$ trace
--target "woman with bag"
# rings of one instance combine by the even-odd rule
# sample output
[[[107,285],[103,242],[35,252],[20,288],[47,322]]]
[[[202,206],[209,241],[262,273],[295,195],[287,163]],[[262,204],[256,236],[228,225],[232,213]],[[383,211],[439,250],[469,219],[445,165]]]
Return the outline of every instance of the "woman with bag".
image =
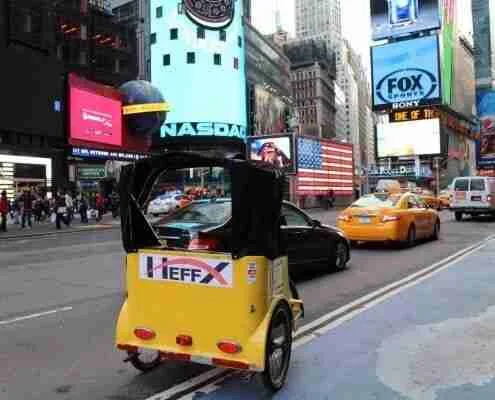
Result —
[[[56,227],[57,229],[61,229],[61,221],[63,221],[66,226],[69,226],[69,222],[67,217],[66,216],[67,212],[67,208],[65,199],[65,195],[64,195],[59,192],[56,197],[55,201],[56,223]]]

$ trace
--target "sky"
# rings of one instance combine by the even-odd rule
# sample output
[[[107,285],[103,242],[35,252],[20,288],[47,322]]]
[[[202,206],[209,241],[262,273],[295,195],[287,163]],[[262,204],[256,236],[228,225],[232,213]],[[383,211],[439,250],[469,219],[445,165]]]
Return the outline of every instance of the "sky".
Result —
[[[341,0],[343,11],[343,18],[342,22],[344,35],[349,41],[356,52],[362,56],[365,66],[369,65],[370,27],[370,20],[369,1],[363,0]],[[295,36],[295,0],[252,0],[252,17],[254,26],[266,35],[275,31],[275,10],[280,8],[282,27],[286,30],[293,36]]]

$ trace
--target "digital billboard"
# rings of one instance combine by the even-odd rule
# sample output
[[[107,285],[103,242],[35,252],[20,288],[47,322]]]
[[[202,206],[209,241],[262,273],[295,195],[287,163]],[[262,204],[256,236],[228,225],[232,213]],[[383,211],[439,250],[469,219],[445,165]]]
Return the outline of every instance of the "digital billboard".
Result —
[[[478,167],[491,167],[495,165],[495,91],[490,89],[486,89],[484,90],[478,90],[477,97],[477,104],[478,116],[480,120],[480,138],[478,146]]]
[[[69,143],[78,145],[82,142],[89,143],[96,143],[113,146],[122,146],[122,102],[119,94],[115,89],[79,78],[73,74],[69,74]]]
[[[439,29],[441,26],[440,0],[371,0],[372,40],[377,40],[406,35],[426,30]]]
[[[193,0],[173,1],[151,0],[151,33],[153,40],[151,47],[151,83],[160,90],[170,106],[166,122],[161,128],[160,134],[152,138],[155,144],[160,145],[170,141],[190,141],[194,139],[211,140],[212,138],[246,140],[247,113],[246,108],[245,47],[243,24],[243,0]]]
[[[294,138],[290,133],[286,135],[260,136],[253,136],[248,138],[248,157],[250,160],[267,162],[288,173],[295,173],[296,167],[295,163]]]
[[[439,55],[439,44],[437,35],[423,37],[371,47],[372,67],[373,109],[377,111],[404,108],[409,108],[432,104],[440,104],[442,100]]]
[[[441,153],[440,119],[428,119],[424,120],[391,123],[387,124],[378,124],[376,128],[376,138],[377,154],[378,158],[430,155],[436,155]]]

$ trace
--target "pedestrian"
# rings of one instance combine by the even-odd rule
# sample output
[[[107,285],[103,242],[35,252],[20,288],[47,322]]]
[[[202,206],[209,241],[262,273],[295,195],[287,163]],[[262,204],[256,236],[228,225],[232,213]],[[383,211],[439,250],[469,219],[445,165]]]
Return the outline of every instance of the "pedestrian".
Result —
[[[65,226],[69,226],[69,223],[66,215],[67,213],[67,208],[66,204],[65,195],[59,192],[55,198],[56,226],[57,229],[61,229],[61,222],[64,222]]]
[[[32,193],[30,189],[26,188],[20,197],[20,201],[22,209],[21,216],[22,214],[21,221],[21,229],[26,228],[26,221],[29,228],[32,228],[32,219],[31,221],[33,206],[34,198]]]
[[[72,197],[68,191],[65,195],[65,201],[67,209],[67,219],[69,226],[73,218],[73,211],[74,203]]]
[[[105,200],[101,194],[97,192],[95,200],[97,212],[97,221],[101,221],[104,213],[105,204]]]
[[[81,223],[88,223],[88,215],[87,217],[88,211],[88,205],[84,195],[81,194],[79,202],[79,211],[81,219]]]
[[[360,192],[359,187],[355,187],[355,200],[358,200],[360,197]]]
[[[335,199],[335,194],[333,189],[330,189],[327,194],[327,209],[330,209],[334,207]]]
[[[1,230],[4,232],[8,231],[7,230],[7,221],[9,210],[9,203],[7,198],[7,194],[5,190],[3,190],[1,194],[0,201],[0,208],[1,226]]]
[[[114,190],[111,195],[110,199],[111,203],[112,215],[113,218],[117,218],[119,214],[120,200],[119,194]]]

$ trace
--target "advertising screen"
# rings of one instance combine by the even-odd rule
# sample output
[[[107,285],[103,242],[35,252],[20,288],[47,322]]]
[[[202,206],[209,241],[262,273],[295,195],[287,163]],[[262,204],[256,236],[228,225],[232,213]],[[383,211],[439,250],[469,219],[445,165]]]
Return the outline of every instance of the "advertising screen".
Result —
[[[432,155],[441,154],[440,119],[432,119],[427,120],[411,121],[377,125],[377,156],[380,158],[409,156]]]
[[[247,123],[244,34],[242,20],[243,0],[186,0],[181,2],[173,1],[151,0],[151,10],[161,9],[161,13],[152,12],[151,25],[151,32],[154,42],[151,46],[151,83],[160,90],[170,106],[166,122],[162,127],[159,137],[154,138],[155,144],[180,140],[191,141],[194,137],[209,140],[213,138],[245,140]]]
[[[419,38],[372,47],[371,51],[372,59],[372,71],[373,105],[374,110],[384,110],[417,107],[423,105],[442,103],[438,36],[429,36]]]
[[[87,81],[71,74],[69,80],[70,144],[77,144],[81,142],[94,143],[98,143],[113,146],[122,146],[122,103],[117,92],[102,85]]]
[[[288,173],[295,173],[296,165],[295,167],[294,139],[292,135],[277,135],[275,136],[254,136],[248,138],[248,157],[250,160],[267,162],[275,166]]]
[[[477,108],[480,121],[480,138],[478,146],[478,167],[489,167],[495,165],[495,91],[488,89],[486,90],[479,90],[477,94]]]
[[[284,132],[287,124],[286,121],[288,109],[288,106],[278,97],[260,86],[256,85],[255,88],[255,118],[254,122],[255,124],[254,128],[256,134],[270,134],[280,132]]]
[[[372,40],[379,40],[414,33],[416,32],[440,28],[441,24],[440,0],[371,0]]]

